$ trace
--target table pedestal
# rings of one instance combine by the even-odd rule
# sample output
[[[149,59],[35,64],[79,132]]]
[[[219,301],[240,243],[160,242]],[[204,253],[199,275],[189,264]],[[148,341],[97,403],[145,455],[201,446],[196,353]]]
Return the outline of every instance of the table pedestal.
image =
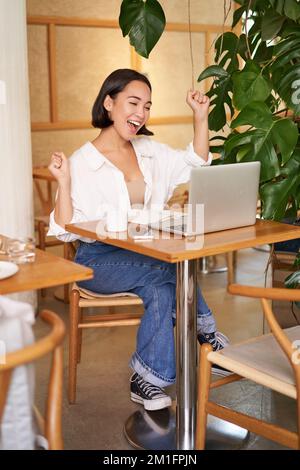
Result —
[[[139,410],[133,413],[127,420],[124,427],[124,434],[130,445],[138,449],[153,450],[176,450],[176,424],[175,413],[173,409],[169,408],[157,411],[153,411]],[[206,443],[206,449],[213,450],[222,449],[227,450],[239,449],[246,441],[249,435],[247,430],[228,422],[209,415],[208,418],[208,423]]]

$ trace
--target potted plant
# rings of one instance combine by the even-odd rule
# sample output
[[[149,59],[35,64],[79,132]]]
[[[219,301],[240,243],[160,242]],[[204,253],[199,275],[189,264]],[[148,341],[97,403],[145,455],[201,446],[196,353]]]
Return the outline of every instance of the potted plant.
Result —
[[[261,164],[260,193],[263,218],[283,221],[287,219],[294,221],[300,208],[300,140],[299,136],[300,108],[300,0],[236,0],[240,6],[233,14],[233,27],[242,19],[244,27],[240,35],[225,31],[215,42],[215,64],[208,67],[199,75],[198,81],[214,78],[208,94],[211,100],[211,110],[209,116],[209,128],[219,134],[211,139],[211,151],[219,154],[220,158],[214,161],[214,165],[259,160]],[[124,35],[129,34],[131,43],[142,56],[147,57],[162,33],[165,25],[165,19],[162,7],[157,0],[123,0],[120,15],[120,25]],[[300,271],[293,274],[292,283],[294,287],[300,285]]]
[[[222,141],[221,145],[213,146],[212,150],[220,153],[220,159],[214,163],[219,164],[259,160],[261,164],[260,193],[263,218],[299,224],[297,214],[300,208],[300,135],[299,131],[300,113],[300,2],[295,0],[280,1],[276,0],[238,0],[239,7],[234,14],[232,27],[243,17],[246,31],[238,36],[231,32],[224,33],[217,40],[215,46],[215,64],[207,68],[199,75],[198,82],[209,77],[215,77],[209,92],[213,108],[210,113],[210,129],[218,132],[228,126],[229,131],[225,137],[221,135],[214,138]],[[293,264],[297,270],[286,279],[285,286],[294,288],[300,287],[300,253]],[[300,240],[279,244],[274,248],[297,252],[300,246]]]

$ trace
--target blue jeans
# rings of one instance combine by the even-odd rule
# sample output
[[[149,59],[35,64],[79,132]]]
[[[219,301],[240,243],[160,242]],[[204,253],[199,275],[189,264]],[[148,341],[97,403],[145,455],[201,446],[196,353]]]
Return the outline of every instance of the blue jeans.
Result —
[[[154,259],[150,257],[112,246],[97,241],[92,243],[81,242],[76,254],[75,261],[82,265],[92,268],[94,272],[93,279],[79,282],[78,285],[95,292],[106,294],[121,292],[131,292],[138,295],[143,301],[144,307],[144,313],[138,330],[136,350],[131,358],[130,365],[134,371],[153,384],[162,387],[175,383],[176,370],[175,349],[173,327],[176,310],[176,265]],[[199,289],[197,303],[197,329],[210,333],[216,330],[215,320]]]

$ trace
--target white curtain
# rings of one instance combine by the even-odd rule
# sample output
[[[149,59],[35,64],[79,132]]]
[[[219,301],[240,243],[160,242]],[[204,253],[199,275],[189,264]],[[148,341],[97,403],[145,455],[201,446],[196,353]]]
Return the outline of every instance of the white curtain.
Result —
[[[0,0],[0,166],[0,233],[11,237],[28,236],[33,236],[32,168],[30,125],[29,92],[27,52],[26,0]],[[23,294],[17,297],[28,300],[33,299],[31,294]]]

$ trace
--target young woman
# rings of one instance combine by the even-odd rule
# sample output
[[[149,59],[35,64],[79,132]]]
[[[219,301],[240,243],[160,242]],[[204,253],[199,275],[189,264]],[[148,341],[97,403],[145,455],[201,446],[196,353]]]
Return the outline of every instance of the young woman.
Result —
[[[191,168],[212,163],[208,142],[208,119],[209,99],[198,91],[188,91],[186,101],[193,111],[194,121],[194,139],[185,152],[174,150],[147,137],[153,134],[146,128],[151,106],[151,85],[146,76],[129,69],[120,69],[111,73],[103,83],[92,110],[92,125],[101,129],[100,134],[91,142],[87,142],[68,159],[61,153],[53,153],[49,169],[58,181],[58,191],[55,208],[50,217],[50,233],[65,241],[73,241],[79,237],[65,231],[65,224],[104,218],[107,203],[117,209],[121,201],[129,209],[134,204],[142,204],[147,210],[153,204],[163,207],[170,198],[176,186],[189,180]],[[144,405],[145,409],[158,410],[171,405],[171,399],[162,388],[175,383],[175,355],[173,329],[176,303],[176,266],[168,263],[99,242],[81,238],[75,261],[94,269],[94,276],[92,280],[80,282],[80,286],[96,292],[105,294],[128,291],[142,297],[145,311],[138,331],[136,349],[129,364],[134,372],[130,381],[131,399]],[[200,343],[210,342],[216,351],[228,343],[227,337],[216,331],[215,320],[199,289],[197,313],[198,339]]]

